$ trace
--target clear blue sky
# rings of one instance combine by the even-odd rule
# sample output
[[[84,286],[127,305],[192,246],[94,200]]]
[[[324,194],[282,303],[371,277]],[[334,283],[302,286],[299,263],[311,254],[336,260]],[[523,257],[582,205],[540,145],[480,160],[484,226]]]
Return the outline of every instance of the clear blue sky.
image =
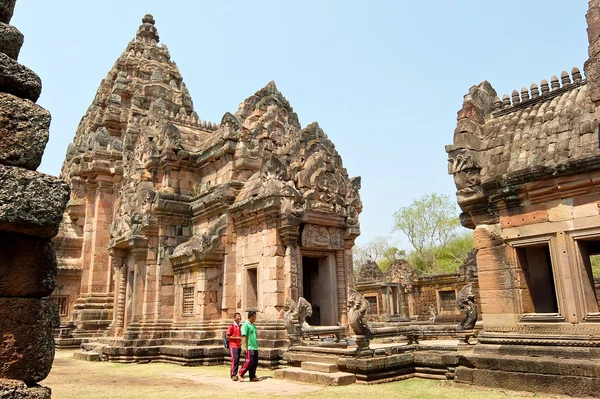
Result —
[[[12,23],[26,36],[19,61],[41,75],[44,87],[39,103],[52,112],[51,138],[39,171],[57,175],[78,123],[92,101],[99,84],[134,35],[145,13],[153,14],[161,38],[181,72],[193,98],[195,108],[201,119],[219,122],[225,111],[236,112],[239,103],[273,79],[292,105],[304,126],[316,120],[335,144],[351,176],[362,175],[362,234],[357,243],[363,243],[375,236],[391,234],[393,212],[425,194],[436,192],[454,197],[455,188],[451,176],[447,175],[447,158],[443,146],[452,142],[456,117],[469,87],[487,79],[501,96],[576,66],[582,70],[587,56],[586,16],[587,0],[520,0],[340,1],[153,1],[145,0],[63,1],[18,0]],[[400,246],[409,249],[405,240],[396,233]]]

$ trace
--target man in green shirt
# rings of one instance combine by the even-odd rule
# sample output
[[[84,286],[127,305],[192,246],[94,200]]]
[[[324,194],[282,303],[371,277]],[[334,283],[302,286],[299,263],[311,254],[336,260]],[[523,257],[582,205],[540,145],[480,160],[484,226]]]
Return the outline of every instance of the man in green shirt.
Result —
[[[260,379],[256,377],[256,370],[258,363],[258,345],[256,327],[254,323],[256,319],[256,311],[249,311],[247,321],[243,324],[241,329],[242,341],[242,351],[245,355],[245,362],[240,371],[239,376],[239,381],[244,383],[244,375],[248,370],[251,383],[260,381]]]

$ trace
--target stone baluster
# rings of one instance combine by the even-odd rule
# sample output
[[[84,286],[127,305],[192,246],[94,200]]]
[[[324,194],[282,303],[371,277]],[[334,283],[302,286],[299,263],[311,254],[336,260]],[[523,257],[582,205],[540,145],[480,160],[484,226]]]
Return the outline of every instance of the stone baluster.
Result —
[[[540,84],[541,90],[541,95],[544,95],[550,92],[548,81],[545,79],[543,79]]]

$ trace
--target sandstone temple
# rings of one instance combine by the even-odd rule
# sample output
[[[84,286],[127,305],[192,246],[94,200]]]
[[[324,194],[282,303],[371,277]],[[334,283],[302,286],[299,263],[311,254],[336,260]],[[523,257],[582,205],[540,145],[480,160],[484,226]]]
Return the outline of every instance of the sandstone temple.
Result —
[[[465,354],[456,372],[456,380],[506,388],[545,391],[575,395],[597,395],[600,384],[600,318],[598,286],[600,273],[594,265],[594,258],[600,254],[600,150],[599,141],[600,93],[600,0],[591,0],[587,15],[589,46],[589,58],[584,66],[585,78],[578,68],[513,92],[500,98],[488,82],[473,86],[465,97],[454,135],[454,143],[446,148],[449,155],[449,172],[455,179],[463,226],[474,229],[476,247],[483,327],[472,353]]]
[[[311,320],[314,325],[334,325],[347,322],[347,286],[352,270],[351,250],[360,231],[358,217],[362,209],[359,193],[361,179],[349,177],[333,144],[316,122],[303,128],[289,103],[272,81],[242,102],[234,114],[227,112],[218,123],[202,120],[195,109],[183,79],[166,46],[161,45],[153,17],[146,14],[136,34],[102,82],[93,101],[78,126],[73,142],[69,145],[60,176],[69,183],[72,193],[55,243],[58,259],[58,285],[51,297],[59,306],[62,325],[72,324],[74,337],[112,337],[116,359],[132,355],[121,347],[143,339],[166,345],[170,342],[221,337],[215,332],[236,313],[257,309],[262,332],[275,341],[283,337],[283,310],[286,299],[306,298],[316,311]],[[178,359],[194,355],[168,354]]]
[[[274,377],[337,385],[389,381],[414,377],[446,379],[461,383],[580,396],[600,394],[600,0],[590,0],[587,14],[589,55],[582,72],[577,68],[500,97],[487,80],[471,88],[464,98],[452,144],[447,146],[449,170],[455,181],[463,226],[474,230],[476,252],[457,274],[416,277],[407,262],[398,261],[384,274],[371,262],[353,276],[352,249],[360,230],[360,178],[350,178],[335,147],[316,122],[303,128],[289,103],[272,82],[243,101],[235,113],[226,113],[218,123],[201,120],[167,47],[160,44],[153,17],[146,14],[135,36],[101,83],[68,148],[60,176],[72,189],[54,242],[58,266],[57,284],[50,297],[60,313],[57,346],[84,346],[80,356],[119,362],[162,361],[191,365],[223,363],[227,356],[220,343],[221,335],[234,312],[259,311],[260,365],[279,367]],[[51,250],[39,290],[33,293],[15,292],[0,283],[0,301],[33,296],[37,307],[54,287]],[[47,229],[18,229],[0,218],[0,229],[39,241],[40,251],[55,233],[59,217],[53,217]],[[16,164],[2,153],[4,145],[0,136],[1,167],[35,170],[39,162]],[[56,178],[53,210],[62,213],[67,191]],[[46,366],[36,378],[15,372],[12,376],[32,384],[48,373],[51,351],[47,351]],[[40,327],[47,338],[54,321]],[[26,106],[44,114],[30,102]]]

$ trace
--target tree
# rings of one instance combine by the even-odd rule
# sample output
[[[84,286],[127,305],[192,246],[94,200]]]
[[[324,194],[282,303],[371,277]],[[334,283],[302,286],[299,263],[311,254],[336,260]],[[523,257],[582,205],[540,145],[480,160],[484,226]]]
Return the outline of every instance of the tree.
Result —
[[[399,249],[390,242],[390,238],[387,236],[377,236],[362,245],[356,245],[353,249],[354,270],[357,270],[362,265],[369,261],[373,261],[377,263],[378,267],[385,272],[395,260],[406,255],[404,251]]]
[[[456,257],[464,251],[463,245],[465,240],[457,240],[459,223],[456,205],[446,196],[433,193],[415,200],[410,206],[399,209],[394,215],[394,231],[402,231],[407,237],[414,250],[409,256],[409,260],[417,270],[423,273],[434,273],[443,271],[450,265],[456,265]]]

